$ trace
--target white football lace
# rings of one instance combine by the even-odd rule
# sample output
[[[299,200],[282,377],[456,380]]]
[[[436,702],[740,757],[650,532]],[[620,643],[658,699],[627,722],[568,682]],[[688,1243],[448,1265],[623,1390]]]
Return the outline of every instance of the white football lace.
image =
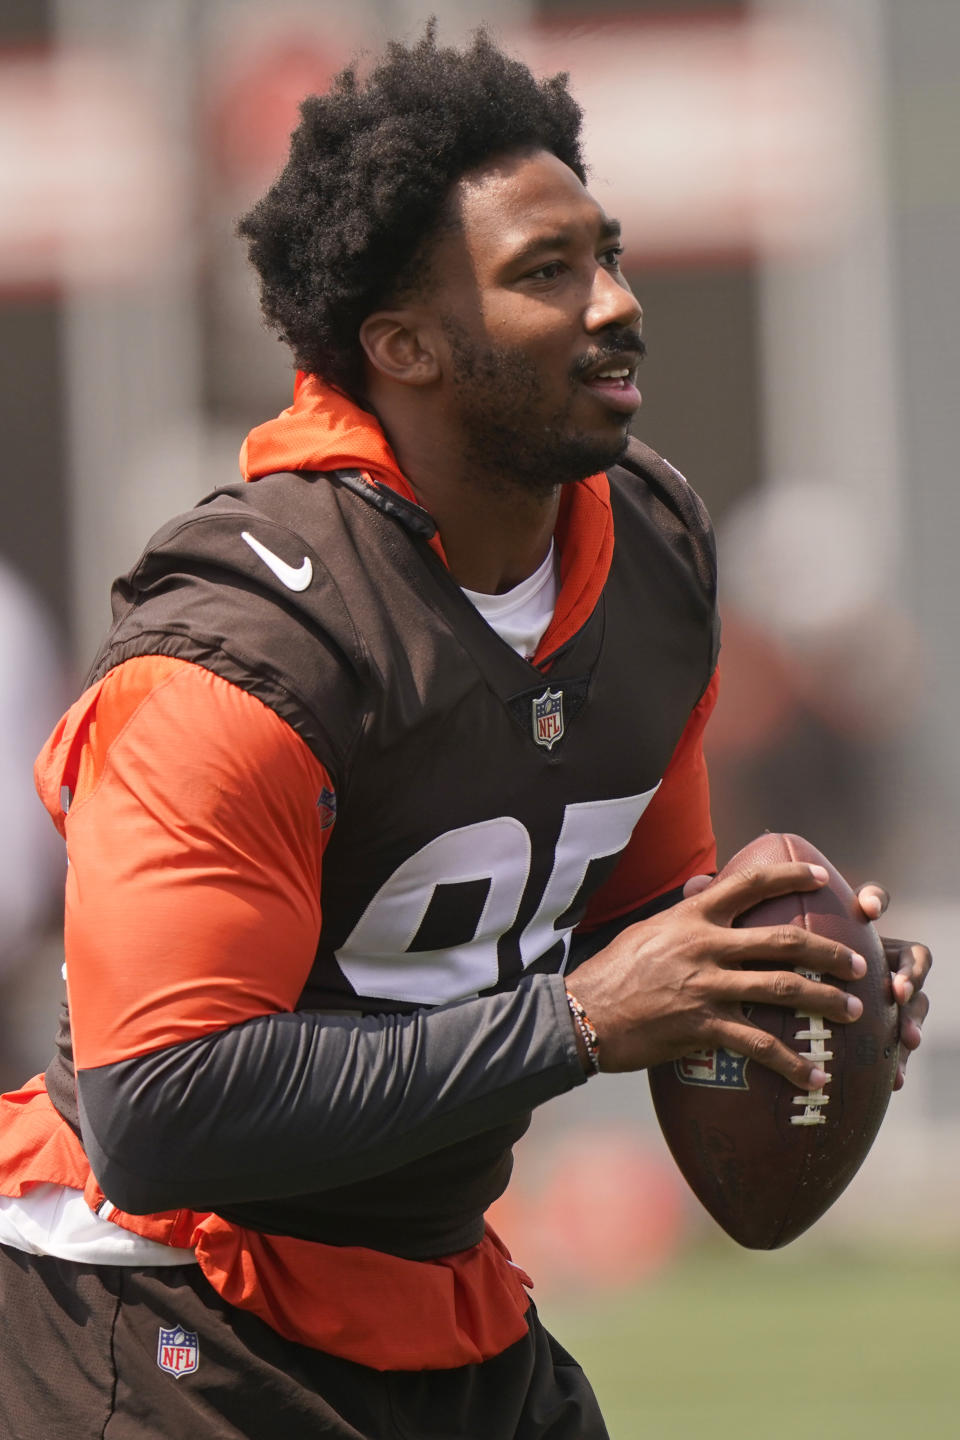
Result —
[[[806,1040],[810,1042],[808,1051],[801,1053],[802,1058],[817,1062],[820,1067],[826,1070],[826,1062],[834,1058],[833,1052],[826,1047],[826,1042],[832,1038],[832,1031],[825,1026],[822,1016],[796,1011],[797,1018],[809,1020],[809,1028],[798,1030],[795,1034],[795,1040]],[[793,1105],[804,1107],[802,1113],[791,1116],[791,1125],[826,1125],[826,1116],[822,1113],[830,1098],[822,1087],[793,1098]],[[810,972],[802,972],[819,981],[821,977]]]

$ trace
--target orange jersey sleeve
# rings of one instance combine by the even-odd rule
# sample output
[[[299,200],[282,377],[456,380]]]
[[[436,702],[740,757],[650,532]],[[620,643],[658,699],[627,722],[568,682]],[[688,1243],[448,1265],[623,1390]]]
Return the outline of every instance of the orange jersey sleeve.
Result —
[[[692,875],[716,871],[716,845],[711,822],[707,770],[703,750],[703,731],[716,703],[719,681],[716,671],[700,701],[695,707],[663,777],[661,785],[634,830],[613,874],[590,899],[582,925],[587,930],[626,914],[640,906],[683,885]]]
[[[38,786],[51,812],[70,805],[62,822],[68,849],[65,940],[68,990],[77,1069],[102,1065],[192,1039],[262,1014],[293,1010],[311,969],[320,931],[320,868],[331,813],[317,801],[333,789],[328,773],[293,730],[262,702],[201,667],[174,658],[150,656],[124,662],[81,697],[55,731],[37,764]]]

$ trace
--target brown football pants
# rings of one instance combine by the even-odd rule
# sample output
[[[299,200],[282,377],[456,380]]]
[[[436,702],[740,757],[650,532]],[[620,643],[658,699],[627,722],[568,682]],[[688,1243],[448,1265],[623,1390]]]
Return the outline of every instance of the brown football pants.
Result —
[[[98,1267],[31,1255],[0,1245],[0,1434],[7,1440],[551,1440],[609,1440],[595,1397],[580,1367],[544,1329],[531,1306],[528,1336],[486,1363],[446,1371],[380,1372],[287,1341],[252,1315],[225,1304],[195,1266],[164,1268]]]

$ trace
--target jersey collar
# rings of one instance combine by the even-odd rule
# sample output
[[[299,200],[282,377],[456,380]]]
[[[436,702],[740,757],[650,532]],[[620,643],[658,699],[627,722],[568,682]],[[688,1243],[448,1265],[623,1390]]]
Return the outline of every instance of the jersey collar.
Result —
[[[298,371],[292,405],[248,434],[240,453],[240,470],[248,482],[276,472],[354,470],[375,492],[385,487],[425,514],[401,469],[376,417],[314,375]],[[599,600],[613,555],[613,526],[607,475],[601,473],[564,487],[554,538],[560,555],[561,587],[554,616],[538,647],[535,664],[552,655],[577,633]],[[434,525],[432,534],[420,527],[431,548],[446,563],[440,539]]]

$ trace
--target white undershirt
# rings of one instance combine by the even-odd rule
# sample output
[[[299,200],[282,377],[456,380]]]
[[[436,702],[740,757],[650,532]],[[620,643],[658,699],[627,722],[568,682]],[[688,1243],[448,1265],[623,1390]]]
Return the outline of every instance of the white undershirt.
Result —
[[[88,1209],[81,1190],[45,1183],[36,1185],[19,1198],[0,1197],[0,1243],[32,1254],[49,1255],[81,1263],[138,1266],[176,1265],[194,1262],[194,1252],[165,1245],[127,1231]],[[500,637],[523,658],[531,660],[553,616],[559,589],[559,572],[553,541],[546,557],[534,573],[506,593],[493,595],[464,589],[464,593]]]
[[[554,545],[553,540],[542,564],[527,579],[503,594],[488,594],[463,588],[463,592],[499,636],[525,659],[531,659],[553,616],[559,591],[558,564]]]
[[[0,1197],[0,1243],[33,1254],[53,1256],[86,1264],[149,1266],[171,1266],[195,1262],[193,1250],[175,1248],[137,1235],[114,1224],[89,1209],[80,1190],[48,1183],[34,1185],[20,1198]]]

